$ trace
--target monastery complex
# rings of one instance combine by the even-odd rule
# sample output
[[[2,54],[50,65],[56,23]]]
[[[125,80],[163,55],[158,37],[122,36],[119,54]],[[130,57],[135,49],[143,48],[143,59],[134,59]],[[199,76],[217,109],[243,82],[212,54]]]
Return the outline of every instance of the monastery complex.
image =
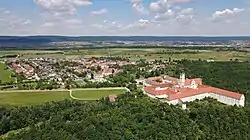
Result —
[[[144,81],[145,88],[144,86],[143,90],[146,95],[150,96],[148,97],[161,99],[163,101],[174,105],[181,104],[184,109],[186,108],[186,103],[193,101],[197,99],[202,99],[208,97],[216,99],[220,102],[229,105],[233,105],[240,106],[244,107],[245,103],[245,96],[242,94],[237,93],[217,88],[202,84],[202,80],[201,78],[189,79],[185,78],[185,74],[181,72],[179,80],[178,78],[176,78],[168,76],[162,76],[149,78]]]

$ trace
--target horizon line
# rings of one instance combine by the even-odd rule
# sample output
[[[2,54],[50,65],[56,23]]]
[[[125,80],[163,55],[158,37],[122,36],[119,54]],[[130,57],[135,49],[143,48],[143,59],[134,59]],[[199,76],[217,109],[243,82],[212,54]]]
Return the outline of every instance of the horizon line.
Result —
[[[77,35],[79,36],[71,35],[0,35],[0,37],[40,37],[38,36],[43,37],[47,37],[45,36],[50,37],[250,37],[250,35],[165,35],[167,36],[161,35],[147,35],[149,36],[141,35]]]

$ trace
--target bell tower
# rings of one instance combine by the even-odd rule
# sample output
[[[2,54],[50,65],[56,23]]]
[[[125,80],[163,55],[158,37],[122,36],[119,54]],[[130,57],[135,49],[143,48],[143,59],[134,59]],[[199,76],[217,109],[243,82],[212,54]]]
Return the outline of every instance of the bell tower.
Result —
[[[180,80],[179,78],[180,82],[180,87],[184,87],[185,83],[185,73],[183,71],[180,75]]]

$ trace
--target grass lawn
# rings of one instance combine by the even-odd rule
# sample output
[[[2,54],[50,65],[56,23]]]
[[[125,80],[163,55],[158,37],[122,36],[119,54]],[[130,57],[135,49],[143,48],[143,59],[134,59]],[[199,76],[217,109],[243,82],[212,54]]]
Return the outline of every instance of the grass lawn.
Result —
[[[5,64],[1,63],[0,64],[0,79],[2,82],[6,82],[15,81],[15,79],[13,78],[11,78],[11,74],[14,73],[10,70],[5,70],[4,67],[5,69]]]
[[[111,94],[122,94],[126,92],[126,90],[122,89],[110,89],[108,90],[87,90],[77,91],[73,91],[72,94],[74,97],[79,98],[86,100],[95,100],[99,99],[103,97],[105,97]]]
[[[66,99],[71,99],[68,91],[54,91],[36,92],[16,92],[12,91],[14,92],[0,92],[0,106],[14,106],[31,105],[35,105],[40,104],[51,101],[58,101]]]

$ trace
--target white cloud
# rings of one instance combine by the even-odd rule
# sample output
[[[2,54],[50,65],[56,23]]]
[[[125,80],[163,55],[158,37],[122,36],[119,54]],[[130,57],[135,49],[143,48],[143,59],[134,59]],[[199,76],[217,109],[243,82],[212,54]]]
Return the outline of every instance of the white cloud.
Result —
[[[192,2],[194,0],[168,0],[169,2],[169,3],[173,4],[186,3]]]
[[[31,20],[27,19],[29,20],[27,20],[21,23],[24,25],[27,25],[32,23]]]
[[[84,23],[80,20],[78,19],[77,19],[67,19],[63,22],[70,26],[73,25],[80,25]]]
[[[54,15],[72,15],[76,13],[76,7],[79,6],[87,6],[92,4],[93,3],[87,0],[34,0],[35,4],[39,5],[42,8],[46,11],[52,13]]]
[[[149,8],[152,12],[159,13],[165,13],[174,5],[180,4],[183,3],[188,3],[194,0],[158,0],[158,1],[150,3]]]
[[[239,14],[245,10],[243,9],[235,8],[231,10],[230,9],[226,9],[221,11],[216,11],[212,16],[212,20],[215,21],[225,21],[227,22],[231,20],[237,16]]]
[[[93,3],[87,0],[68,0],[68,1],[77,6],[86,6],[94,4]]]
[[[160,1],[150,3],[149,8],[152,12],[159,13],[163,13],[167,12],[170,7],[170,6],[167,0],[158,0]]]
[[[174,18],[175,14],[170,8],[168,11],[162,14],[157,14],[154,18],[155,21],[164,21],[169,20],[173,18]]]
[[[137,21],[141,24],[140,25],[150,24],[149,23],[151,22],[149,20],[141,19]]]
[[[27,19],[21,17],[15,13],[12,13],[11,11],[4,9],[0,9],[0,26],[5,27],[7,27],[4,29],[13,29],[17,27],[25,27],[23,26],[27,25],[31,23],[31,20]]]
[[[101,23],[99,23],[92,25],[92,27],[96,27],[98,29],[109,31],[114,31],[124,26],[122,25],[124,24],[121,24],[116,21],[109,21],[105,20]]]
[[[41,26],[44,27],[51,27],[55,26],[55,23],[50,22],[46,22]]]
[[[107,13],[108,11],[108,10],[104,8],[96,11],[93,11],[89,14],[94,15],[102,15]]]
[[[6,10],[5,9],[4,14],[10,14],[12,13],[8,10]]]
[[[131,0],[132,6],[133,9],[137,12],[141,14],[148,14],[148,11],[144,8],[142,4],[142,0]]]
[[[183,9],[178,13],[181,15],[187,15],[194,14],[194,9],[192,8],[185,8],[187,9]]]
[[[177,20],[179,24],[180,23],[186,25],[193,23],[194,23],[196,22],[195,17],[194,13],[195,15],[195,13],[193,8],[185,8],[187,9],[183,9],[177,14],[176,18],[176,22]]]

